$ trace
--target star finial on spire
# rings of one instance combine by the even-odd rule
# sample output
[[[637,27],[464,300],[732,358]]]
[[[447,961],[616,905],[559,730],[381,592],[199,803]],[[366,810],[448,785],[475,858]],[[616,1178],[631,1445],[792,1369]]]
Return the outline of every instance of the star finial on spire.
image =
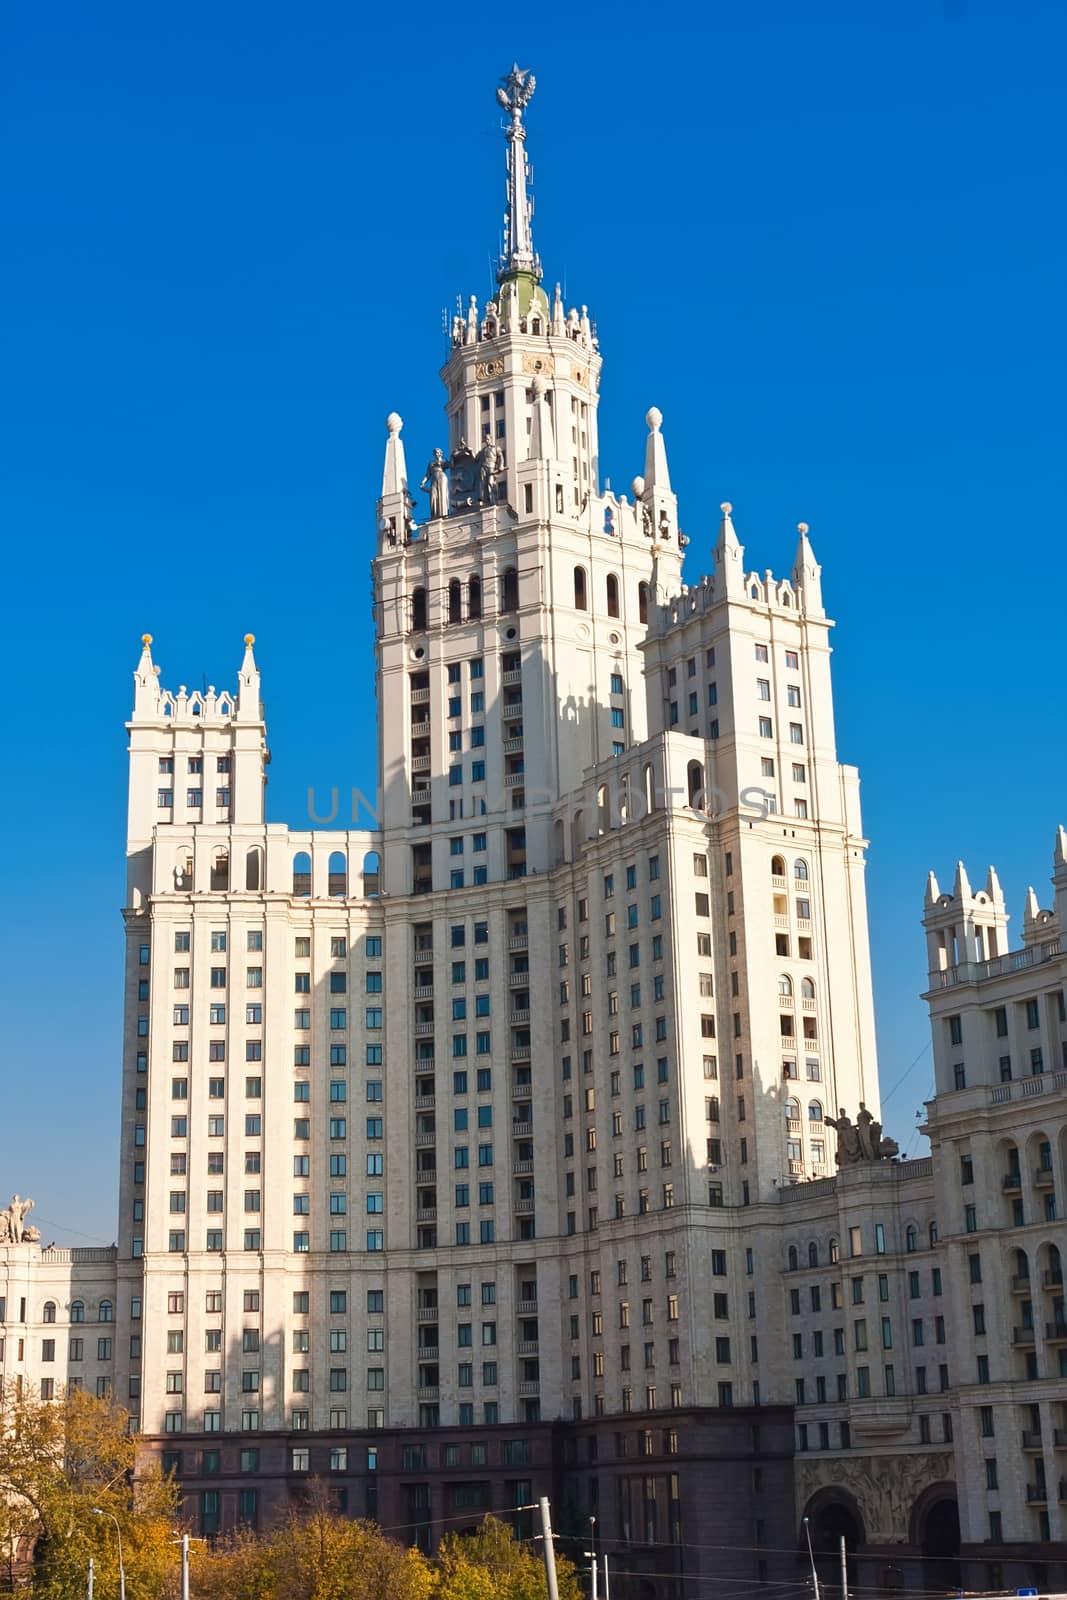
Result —
[[[538,282],[541,276],[540,262],[533,249],[531,228],[532,202],[527,191],[529,172],[524,146],[526,135],[523,114],[535,91],[536,79],[530,69],[521,69],[516,62],[509,74],[501,80],[496,92],[497,102],[511,118],[505,134],[508,146],[507,163],[507,207],[505,213],[505,244],[497,275],[498,282],[503,282],[520,272],[530,273]]]

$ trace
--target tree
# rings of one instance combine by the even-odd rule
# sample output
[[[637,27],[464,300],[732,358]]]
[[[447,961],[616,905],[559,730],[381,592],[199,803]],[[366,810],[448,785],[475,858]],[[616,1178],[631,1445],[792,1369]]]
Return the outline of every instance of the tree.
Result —
[[[258,1535],[245,1529],[210,1547],[200,1547],[194,1558],[192,1573],[197,1600],[428,1600],[433,1590],[433,1570],[420,1552],[387,1538],[375,1524],[349,1519],[333,1512],[322,1498],[314,1494],[309,1507],[292,1509],[279,1522]]]
[[[438,1557],[440,1577],[437,1600],[547,1600],[547,1584],[541,1552],[517,1540],[509,1526],[490,1515],[485,1518],[477,1532],[467,1535],[449,1534],[442,1539]],[[574,1566],[557,1552],[556,1565],[560,1600],[581,1600],[581,1591]]]
[[[90,1556],[94,1561],[101,1600],[118,1592],[118,1543],[113,1515],[121,1531],[128,1600],[158,1600],[177,1570],[172,1540],[179,1500],[174,1484],[162,1478],[157,1468],[136,1476],[136,1439],[129,1431],[129,1415],[112,1400],[95,1398],[79,1388],[69,1388],[60,1399],[44,1401],[12,1379],[0,1384],[0,1541],[34,1563],[36,1596],[57,1597],[83,1593]]]

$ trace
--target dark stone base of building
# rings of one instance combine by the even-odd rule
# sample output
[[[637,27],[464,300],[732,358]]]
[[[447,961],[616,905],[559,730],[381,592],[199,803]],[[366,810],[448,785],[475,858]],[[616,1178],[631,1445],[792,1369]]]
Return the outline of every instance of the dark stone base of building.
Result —
[[[313,1434],[206,1435],[146,1438],[144,1458],[159,1460],[178,1476],[188,1517],[198,1532],[210,1536],[246,1523],[263,1528],[294,1505],[320,1494],[347,1516],[372,1518],[390,1535],[432,1552],[445,1532],[472,1530],[488,1512],[510,1522],[524,1538],[539,1532],[536,1499],[547,1494],[560,1549],[582,1568],[593,1536],[599,1554],[608,1556],[613,1600],[682,1600],[712,1591],[696,1580],[712,1577],[741,1588],[791,1580],[796,1575],[792,1410],[786,1407],[722,1409],[702,1408],[565,1422],[480,1427]]]

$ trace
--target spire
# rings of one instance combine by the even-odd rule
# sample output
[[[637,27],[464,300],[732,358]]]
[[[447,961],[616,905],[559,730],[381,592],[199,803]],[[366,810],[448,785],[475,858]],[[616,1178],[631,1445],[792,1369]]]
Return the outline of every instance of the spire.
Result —
[[[1059,868],[1067,865],[1067,832],[1062,825],[1058,825],[1054,851],[1054,867]]]
[[[808,524],[802,522],[797,525],[798,541],[792,575],[794,587],[799,595],[803,597],[804,609],[810,613],[821,614],[823,610],[821,587],[821,569],[816,560],[808,536]]]
[[[999,907],[1004,906],[1004,898],[998,875],[994,866],[990,865],[985,886],[986,892],[992,902]]]
[[[402,495],[406,493],[407,487],[405,452],[400,435],[403,424],[402,419],[397,413],[393,412],[385,419],[388,435],[385,453],[381,494],[383,499],[392,495]]]
[[[940,891],[936,877],[932,869],[928,874],[924,903],[927,908],[933,907],[937,902],[940,897]]]
[[[142,637],[142,652],[134,674],[135,688],[133,714],[135,718],[139,715],[155,716],[158,712],[159,699],[158,668],[154,665],[151,652],[152,634],[145,633]]]
[[[970,898],[972,894],[971,886],[963,863],[961,859],[957,862],[953,890],[954,897],[961,900]]]
[[[252,633],[247,633],[244,637],[245,650],[238,681],[238,721],[256,721],[261,720],[262,711],[260,697],[260,673],[254,657],[253,648],[255,637]]]
[[[505,244],[497,275],[498,282],[502,283],[520,273],[528,274],[537,283],[541,277],[541,265],[533,249],[531,224],[533,204],[527,189],[529,171],[525,148],[526,131],[522,119],[524,111],[535,91],[536,81],[531,71],[515,64],[509,74],[501,80],[497,92],[498,103],[510,116],[511,120],[506,130],[507,153],[507,207],[505,213]]]
[[[663,417],[659,409],[653,406],[646,414],[646,422],[650,431],[646,442],[644,481],[645,485],[645,492],[656,491],[663,493],[671,493],[671,486],[664,440],[661,432]]]
[[[732,521],[732,504],[724,501],[721,506],[722,520],[714,553],[717,572],[722,584],[721,593],[726,596],[741,596],[744,592],[743,547],[739,544]]]
[[[1024,916],[1024,928],[1031,926],[1035,923],[1040,914],[1040,905],[1035,890],[1032,886],[1028,886],[1026,893]]]

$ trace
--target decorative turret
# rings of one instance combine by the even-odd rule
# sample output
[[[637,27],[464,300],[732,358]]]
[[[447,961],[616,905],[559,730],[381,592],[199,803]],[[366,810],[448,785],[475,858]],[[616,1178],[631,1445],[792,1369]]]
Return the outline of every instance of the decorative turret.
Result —
[[[1054,868],[1052,880],[1054,888],[1054,904],[1059,929],[1067,929],[1067,832],[1061,824],[1057,829],[1054,847]]]
[[[822,616],[824,611],[821,587],[821,568],[816,561],[808,536],[808,524],[801,522],[798,526],[798,544],[792,574],[793,583],[803,608],[808,614]]]
[[[134,695],[133,716],[134,720],[147,717],[154,718],[159,715],[160,690],[158,681],[159,669],[154,665],[151,652],[152,635],[146,632],[142,637],[142,653],[134,674],[135,691]]]
[[[744,549],[738,541],[732,521],[732,504],[728,501],[721,504],[722,519],[714,553],[716,583],[719,594],[724,597],[741,597],[744,592],[744,568],[743,563]]]
[[[924,924],[927,934],[929,965],[932,982],[939,981],[938,974],[958,970],[962,971],[1006,953],[1008,916],[996,871],[990,867],[985,888],[974,893],[963,860],[956,863],[952,894],[938,894],[934,873],[929,873],[924,900]]]

